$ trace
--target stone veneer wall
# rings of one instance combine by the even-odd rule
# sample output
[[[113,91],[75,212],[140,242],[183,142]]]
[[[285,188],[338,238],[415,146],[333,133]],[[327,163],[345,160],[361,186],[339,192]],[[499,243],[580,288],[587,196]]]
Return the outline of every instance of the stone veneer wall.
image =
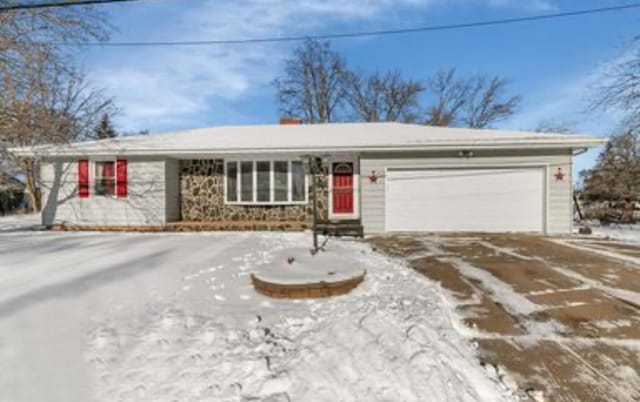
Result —
[[[312,220],[311,188],[309,192],[309,203],[305,205],[258,206],[232,205],[224,205],[224,159],[199,159],[197,160],[182,160],[180,164],[181,206],[182,221],[197,221],[201,222],[212,221],[306,221]],[[328,205],[328,184],[326,175],[319,175],[317,179],[318,215],[320,219],[327,219]]]

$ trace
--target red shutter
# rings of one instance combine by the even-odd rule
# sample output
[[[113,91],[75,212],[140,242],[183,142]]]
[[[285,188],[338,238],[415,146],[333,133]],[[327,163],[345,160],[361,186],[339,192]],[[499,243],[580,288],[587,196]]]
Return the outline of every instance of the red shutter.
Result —
[[[127,178],[127,160],[123,160],[119,159],[117,162],[117,175],[116,180],[117,186],[116,184],[117,190],[116,188],[118,198],[126,198],[128,194],[127,183],[128,179]]]
[[[78,189],[80,198],[89,198],[89,160],[78,160]]]

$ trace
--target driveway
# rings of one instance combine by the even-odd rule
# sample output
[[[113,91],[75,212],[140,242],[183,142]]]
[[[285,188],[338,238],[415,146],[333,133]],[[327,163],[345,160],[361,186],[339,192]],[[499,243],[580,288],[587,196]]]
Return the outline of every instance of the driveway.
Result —
[[[323,300],[273,300],[255,293],[248,274],[261,272],[267,263],[291,248],[304,250],[312,244],[309,233],[228,233],[160,234],[62,233],[28,231],[19,219],[11,219],[4,229],[0,218],[0,402],[45,401],[256,401],[273,402],[296,401],[514,401],[514,395],[495,374],[487,373],[477,360],[474,346],[458,329],[459,317],[443,299],[441,289],[397,261],[371,251],[367,243],[330,239],[325,251],[368,270],[364,283],[347,295]],[[283,260],[283,271],[292,268]]]
[[[534,398],[557,401],[640,401],[640,245],[599,239],[564,238],[560,239],[521,235],[495,235],[441,236],[401,235],[369,239],[374,247],[393,256],[404,258],[414,270],[437,282],[448,291],[450,299],[464,316],[467,328],[480,347],[481,358],[490,371],[509,373],[518,387]]]

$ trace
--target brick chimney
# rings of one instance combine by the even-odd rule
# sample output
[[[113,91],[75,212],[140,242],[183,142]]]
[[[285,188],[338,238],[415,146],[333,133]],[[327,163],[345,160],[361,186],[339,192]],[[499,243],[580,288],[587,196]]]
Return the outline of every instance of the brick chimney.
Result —
[[[280,125],[299,125],[303,124],[302,119],[298,118],[281,118],[280,121]]]

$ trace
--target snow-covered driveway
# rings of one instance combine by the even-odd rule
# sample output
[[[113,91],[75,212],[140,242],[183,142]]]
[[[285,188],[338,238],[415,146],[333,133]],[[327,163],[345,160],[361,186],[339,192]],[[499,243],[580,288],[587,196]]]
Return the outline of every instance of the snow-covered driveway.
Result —
[[[279,249],[309,245],[309,234],[257,233],[159,234],[108,234],[16,231],[0,232],[0,400],[9,402],[32,401],[302,401],[499,401],[512,399],[501,383],[487,375],[474,356],[474,347],[460,333],[459,318],[443,292],[434,284],[395,261],[371,251],[365,243],[332,240],[327,247],[358,261],[368,272],[366,281],[350,295],[324,300],[300,301],[275,301],[254,293],[247,274],[260,268]]]

